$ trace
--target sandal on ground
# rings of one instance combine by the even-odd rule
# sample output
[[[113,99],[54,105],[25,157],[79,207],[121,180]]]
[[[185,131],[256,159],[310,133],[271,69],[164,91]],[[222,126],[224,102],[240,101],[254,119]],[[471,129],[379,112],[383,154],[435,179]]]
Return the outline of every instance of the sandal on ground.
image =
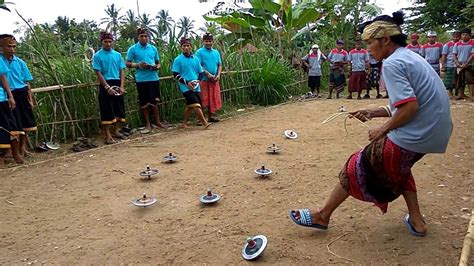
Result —
[[[418,232],[414,227],[411,222],[409,214],[407,214],[404,219],[404,222],[407,227],[407,228],[410,233],[411,234],[418,237],[422,237],[426,236],[426,232]]]
[[[209,122],[220,122],[220,119],[219,119],[215,117],[211,117],[208,121]]]
[[[150,129],[145,128],[139,131],[141,134],[149,134],[150,133]]]
[[[290,218],[295,224],[306,227],[310,227],[322,230],[327,230],[329,226],[325,225],[317,224],[313,224],[312,221],[311,214],[309,209],[298,209],[299,214],[300,218],[297,220],[295,217],[296,212],[295,210],[291,210],[289,214]]]

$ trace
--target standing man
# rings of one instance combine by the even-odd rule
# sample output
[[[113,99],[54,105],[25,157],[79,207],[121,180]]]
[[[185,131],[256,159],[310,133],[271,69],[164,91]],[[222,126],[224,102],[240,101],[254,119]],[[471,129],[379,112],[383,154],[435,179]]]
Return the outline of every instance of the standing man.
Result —
[[[210,125],[205,118],[202,111],[202,103],[200,93],[200,81],[204,76],[204,71],[199,60],[191,51],[192,47],[190,39],[182,36],[180,43],[183,53],[177,56],[174,60],[172,70],[174,77],[178,82],[179,88],[183,95],[186,101],[186,107],[184,112],[183,127],[188,129],[188,121],[194,110],[198,121],[199,119],[206,130]]]
[[[382,62],[377,61],[369,52],[369,67],[370,67],[368,79],[368,83],[369,91],[371,88],[375,88],[377,93],[376,98],[378,99],[383,97],[380,93],[380,82]]]
[[[322,76],[321,65],[327,59],[325,55],[319,50],[319,46],[315,43],[312,47],[312,51],[304,57],[302,59],[302,63],[309,69],[308,76],[308,86],[310,89],[311,95],[318,98],[321,98],[320,92],[321,74]],[[317,92],[315,96],[314,94],[315,88]]]
[[[25,62],[15,55],[16,51],[16,40],[13,35],[5,34],[0,35],[0,40],[3,51],[3,55],[1,59],[5,64],[9,70],[6,76],[17,107],[12,110],[15,117],[16,124],[21,131],[26,133],[19,135],[19,153],[23,156],[27,154],[26,146],[28,142],[28,138],[27,133],[36,131],[37,129],[36,123],[33,111],[34,103],[31,91],[31,87],[29,82],[33,80],[30,72]]]
[[[123,139],[127,138],[119,132],[120,128],[119,124],[126,121],[125,118],[124,91],[124,69],[126,68],[125,63],[120,53],[116,51],[112,48],[113,44],[113,37],[112,33],[102,32],[100,34],[100,39],[102,43],[102,49],[95,53],[93,59],[93,68],[99,80],[99,103],[102,128],[106,144],[110,144],[114,143],[113,137]],[[114,125],[113,135],[110,132],[109,126]]]
[[[367,85],[366,74],[366,69],[368,65],[369,61],[368,52],[364,49],[361,48],[361,43],[358,39],[355,44],[355,48],[350,51],[348,56],[350,77],[348,90],[349,94],[348,99],[352,99],[352,93],[355,92],[358,94],[357,99],[362,99],[361,94],[362,90],[367,89],[367,92],[364,98],[369,99],[370,97],[369,93],[369,89]]]
[[[213,35],[208,32],[203,35],[203,42],[204,46],[202,48],[198,49],[195,55],[200,61],[204,71],[204,77],[200,84],[201,88],[201,93],[203,105],[208,109],[208,122],[217,122],[221,121],[214,114],[222,107],[222,103],[219,83],[222,71],[222,62],[220,52],[213,48]]]
[[[0,168],[4,168],[4,158],[6,153],[11,149],[13,157],[18,164],[24,163],[23,159],[19,153],[19,142],[18,138],[23,132],[19,130],[14,116],[12,110],[16,108],[16,104],[13,96],[9,87],[8,80],[6,75],[9,71],[3,60],[0,60]],[[0,40],[2,42],[5,40]]]
[[[327,98],[330,99],[332,98],[332,92],[335,88],[336,92],[336,98],[339,98],[339,94],[344,90],[344,86],[346,85],[346,81],[344,73],[344,66],[347,64],[348,54],[343,48],[344,42],[341,40],[336,40],[336,47],[329,53],[328,58],[330,62],[330,77],[329,94]]]
[[[468,28],[461,30],[461,40],[454,45],[453,52],[453,57],[454,63],[457,69],[458,74],[456,87],[459,93],[457,100],[464,99],[466,96],[464,92],[466,84],[467,84],[470,91],[471,100],[474,100],[474,68],[472,64],[474,57],[474,40],[471,40],[471,30]]]
[[[456,68],[454,64],[453,56],[453,52],[454,46],[460,39],[460,35],[459,31],[455,31],[452,35],[452,40],[448,42],[443,46],[441,62],[442,66],[442,69],[445,73],[444,80],[444,84],[447,90],[451,99],[453,96],[453,89],[455,89],[455,82],[457,77]]]
[[[158,71],[161,67],[159,54],[157,48],[149,43],[149,31],[145,28],[139,28],[137,31],[138,42],[129,48],[127,52],[127,60],[126,65],[127,67],[136,69],[135,78],[138,94],[140,108],[146,121],[145,128],[141,132],[142,134],[146,134],[150,132],[152,126],[150,122],[150,108],[153,113],[155,126],[163,128],[165,127],[159,120],[159,114],[157,105],[160,100],[160,87]]]
[[[410,37],[410,44],[407,45],[406,48],[418,54],[420,54],[422,46],[418,43],[419,35],[417,33],[413,33]]]
[[[420,53],[422,57],[424,57],[427,62],[431,65],[438,75],[440,75],[440,59],[442,55],[442,50],[443,44],[439,42],[435,41],[437,40],[437,33],[433,31],[431,31],[427,33],[428,39],[428,43],[427,43],[422,46],[421,53]]]

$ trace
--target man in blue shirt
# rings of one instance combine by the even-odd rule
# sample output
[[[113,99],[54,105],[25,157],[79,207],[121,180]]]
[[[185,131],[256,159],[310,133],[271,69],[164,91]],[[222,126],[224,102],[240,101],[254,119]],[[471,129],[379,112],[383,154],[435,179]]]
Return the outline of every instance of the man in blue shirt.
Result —
[[[124,74],[125,64],[121,54],[112,48],[113,42],[113,36],[111,33],[101,32],[100,37],[103,47],[98,52],[94,54],[93,61],[93,69],[94,69],[99,81],[99,103],[101,119],[101,123],[106,144],[110,144],[114,143],[113,137],[123,139],[127,138],[119,132],[120,128],[119,123],[125,121],[124,89]],[[114,134],[112,135],[109,128],[110,125],[114,125]]]
[[[12,112],[12,109],[15,109],[16,105],[15,101],[10,89],[8,82],[7,76],[9,69],[1,59],[0,61],[0,168],[4,168],[4,158],[6,153],[11,149],[14,158],[17,163],[22,163],[24,162],[19,153],[19,144],[18,137],[22,132],[18,130],[15,118]],[[4,44],[5,40],[0,39],[0,44]]]
[[[154,118],[154,125],[158,127],[165,128],[165,127],[159,120],[158,103],[160,100],[159,80],[158,71],[161,67],[159,54],[157,48],[149,43],[149,31],[145,28],[140,28],[137,30],[138,42],[129,48],[127,52],[126,66],[130,68],[136,68],[135,76],[140,108],[144,116],[146,124],[145,129],[141,131],[142,134],[146,134],[150,132],[151,128],[149,108],[151,108]]]
[[[17,43],[13,35],[5,34],[0,36],[2,43],[3,54],[0,58],[5,64],[9,70],[7,76],[9,85],[17,107],[12,110],[15,117],[16,124],[20,130],[26,133],[37,131],[36,123],[33,111],[34,104],[29,81],[30,83],[33,79],[25,62],[15,55]],[[20,134],[20,147],[19,151],[21,155],[30,154],[25,150],[28,142],[28,138],[27,134]]]
[[[208,32],[204,34],[203,39],[204,47],[198,49],[195,55],[200,61],[204,71],[204,77],[201,83],[201,93],[203,105],[208,109],[208,122],[219,122],[219,119],[215,115],[216,111],[222,107],[222,103],[219,83],[222,71],[222,62],[220,52],[213,48],[213,37],[211,33]]]
[[[183,53],[175,58],[173,63],[172,70],[174,77],[178,82],[179,88],[183,95],[186,101],[186,107],[184,112],[183,127],[188,129],[188,121],[193,111],[195,112],[197,119],[201,121],[202,125],[207,129],[210,125],[205,118],[202,111],[202,103],[200,93],[200,80],[202,80],[204,76],[204,71],[198,58],[194,55],[191,52],[192,47],[190,39],[184,37],[180,39],[180,43]]]

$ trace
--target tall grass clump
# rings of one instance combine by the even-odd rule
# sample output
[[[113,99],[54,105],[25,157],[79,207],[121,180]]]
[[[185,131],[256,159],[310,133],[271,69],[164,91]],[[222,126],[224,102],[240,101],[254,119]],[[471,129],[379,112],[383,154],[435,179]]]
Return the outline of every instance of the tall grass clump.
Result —
[[[255,85],[250,96],[252,103],[265,106],[277,104],[287,100],[291,93],[287,86],[289,84],[296,83],[298,75],[295,70],[291,68],[288,64],[274,57],[271,57],[261,65],[261,69],[253,73],[251,77],[252,81]]]

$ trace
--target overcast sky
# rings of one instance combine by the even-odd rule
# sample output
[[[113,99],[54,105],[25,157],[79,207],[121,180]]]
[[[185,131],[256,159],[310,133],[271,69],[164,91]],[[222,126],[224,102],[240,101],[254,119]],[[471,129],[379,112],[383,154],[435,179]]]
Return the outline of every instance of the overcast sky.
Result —
[[[58,16],[66,16],[79,22],[84,19],[93,20],[99,22],[101,18],[106,17],[105,8],[113,3],[117,8],[121,8],[121,14],[125,14],[127,10],[131,9],[136,12],[137,9],[136,0],[7,0],[7,2],[13,2],[15,5],[7,5],[12,9],[12,13],[0,10],[0,33],[11,33],[18,27],[15,22],[19,23],[20,27],[24,27],[25,24],[19,18],[13,9],[17,9],[22,16],[26,18],[31,18],[36,23],[43,23],[47,22],[51,24],[55,21]],[[139,0],[140,12],[149,14],[154,18],[160,9],[168,10],[170,15],[176,21],[181,17],[186,16],[191,17],[195,22],[196,29],[204,25],[204,20],[202,15],[212,9],[218,1],[215,0],[210,3],[199,3],[198,0]],[[377,4],[384,8],[384,13],[390,14],[398,9],[407,5],[407,0],[386,0],[382,1],[378,0]]]

